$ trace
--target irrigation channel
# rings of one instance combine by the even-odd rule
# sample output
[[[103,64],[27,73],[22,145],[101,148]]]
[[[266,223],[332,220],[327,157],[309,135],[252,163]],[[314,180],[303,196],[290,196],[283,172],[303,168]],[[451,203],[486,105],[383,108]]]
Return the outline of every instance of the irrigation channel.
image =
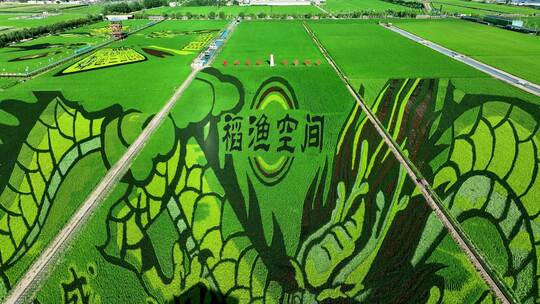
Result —
[[[438,52],[456,60],[466,64],[491,76],[514,86],[529,93],[540,96],[540,85],[528,81],[491,66],[478,61],[459,53],[427,40],[413,34],[409,32],[394,26],[391,24],[385,24],[381,23],[382,26],[407,38],[416,42],[424,45]]]
[[[372,124],[400,163],[406,170],[408,174],[415,184],[421,191],[428,204],[435,214],[446,228],[452,237],[492,290],[501,303],[516,303],[514,297],[503,282],[485,261],[478,251],[467,237],[459,225],[449,214],[449,213],[442,204],[440,199],[436,194],[427,181],[422,176],[416,167],[412,164],[387,132],[375,115],[364,102],[354,89],[327,51],[306,23],[304,22],[304,27],[325,58],[345,84],[350,93],[354,98],[365,113]]]
[[[194,79],[199,71],[211,65],[222,46],[230,36],[239,22],[235,18],[228,26],[210,45],[214,45],[202,51],[192,64],[192,71],[172,96],[154,117],[120,159],[115,163],[73,216],[41,254],[5,298],[4,304],[29,303],[33,300],[43,281],[48,276],[50,268],[61,258],[71,242],[103,200],[108,196],[115,186],[128,170],[135,159],[156,130]]]

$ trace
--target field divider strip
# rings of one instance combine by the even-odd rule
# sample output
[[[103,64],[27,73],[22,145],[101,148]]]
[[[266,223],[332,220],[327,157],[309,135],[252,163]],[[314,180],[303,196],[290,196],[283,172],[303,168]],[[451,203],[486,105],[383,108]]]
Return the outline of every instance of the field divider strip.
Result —
[[[378,23],[383,27],[411,40],[423,45],[427,47],[451,58],[474,68],[495,78],[511,85],[517,88],[537,96],[540,96],[540,85],[524,79],[497,68],[474,59],[458,52],[452,50],[433,42],[390,24]]]
[[[409,176],[421,191],[429,206],[445,227],[451,236],[471,262],[491,289],[501,303],[517,303],[513,294],[507,287],[497,273],[493,270],[466,235],[459,224],[450,214],[443,204],[438,196],[427,181],[412,162],[405,155],[399,146],[393,139],[375,115],[364,102],[354,89],[344,74],[315,35],[306,22],[303,22],[304,27],[325,58],[345,85],[350,93],[364,112],[371,123],[385,142],[401,165],[405,168]]]

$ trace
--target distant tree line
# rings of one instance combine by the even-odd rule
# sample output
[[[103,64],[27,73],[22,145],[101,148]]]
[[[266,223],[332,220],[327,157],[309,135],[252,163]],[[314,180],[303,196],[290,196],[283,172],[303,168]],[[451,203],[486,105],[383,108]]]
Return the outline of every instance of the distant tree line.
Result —
[[[248,19],[312,19],[314,18],[321,19],[329,16],[323,12],[315,14],[310,13],[302,14],[269,14],[262,12],[257,14],[253,13],[247,14],[241,12],[238,14],[227,15],[224,11],[214,12],[216,11],[211,11],[206,14],[195,14],[188,12],[166,13],[161,13],[162,17],[173,19],[226,19],[236,17]],[[387,10],[383,12],[367,11],[356,11],[352,12],[335,14],[334,16],[340,18],[384,18],[390,16],[400,18],[415,18],[417,13],[411,10],[407,11],[399,11]],[[142,11],[134,14],[134,17],[138,19],[144,19],[148,18],[148,13]]]
[[[109,4],[105,5],[102,10],[103,14],[122,13],[130,13],[142,10],[143,9],[147,9],[156,7],[167,6],[169,1],[165,0],[142,0],[144,1],[121,2]]]
[[[419,2],[414,1],[396,0],[383,0],[383,1],[399,5],[422,10],[423,8],[423,4]]]
[[[356,11],[348,13],[339,13],[334,15],[335,17],[340,18],[384,18],[388,16],[400,18],[415,18],[417,14],[416,12],[411,10],[409,11],[402,11],[386,10],[382,12],[370,11]]]
[[[0,47],[5,47],[10,43],[43,35],[57,33],[69,29],[79,27],[83,25],[94,23],[103,19],[101,16],[93,15],[88,15],[87,17],[55,23],[53,24],[21,29],[20,30],[12,31],[2,34],[0,34]]]

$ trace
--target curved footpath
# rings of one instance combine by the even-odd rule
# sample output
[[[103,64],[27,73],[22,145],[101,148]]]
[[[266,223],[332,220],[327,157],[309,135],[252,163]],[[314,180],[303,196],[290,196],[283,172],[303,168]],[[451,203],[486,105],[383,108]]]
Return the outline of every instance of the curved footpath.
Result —
[[[124,154],[111,168],[73,216],[57,235],[54,239],[34,262],[24,275],[10,291],[4,300],[4,304],[27,303],[32,301],[40,287],[42,282],[48,275],[50,269],[63,254],[73,239],[100,204],[114,188],[114,187],[126,173],[137,156],[148,141],[151,135],[154,133],[196,76],[199,71],[212,64],[215,57],[219,50],[217,50],[210,59],[202,64],[192,64],[192,71],[173,95],[153,118],[150,122]],[[225,38],[225,42],[237,24],[237,20],[233,20],[226,30],[230,34]],[[204,55],[204,51],[199,56],[193,63],[201,62],[200,60]]]
[[[466,255],[492,290],[501,303],[514,303],[513,297],[502,282],[496,276],[481,256],[468,240],[461,229],[447,214],[443,207],[438,203],[439,199],[426,180],[418,173],[416,168],[406,158],[379,121],[369,108],[355,91],[344,75],[335,63],[329,54],[308,26],[304,21],[304,27],[323,55],[344,83],[351,94],[365,113],[372,124],[391,150],[394,155],[400,163],[406,170],[408,174],[415,184],[421,191],[428,204],[435,214],[443,224],[461,249]]]

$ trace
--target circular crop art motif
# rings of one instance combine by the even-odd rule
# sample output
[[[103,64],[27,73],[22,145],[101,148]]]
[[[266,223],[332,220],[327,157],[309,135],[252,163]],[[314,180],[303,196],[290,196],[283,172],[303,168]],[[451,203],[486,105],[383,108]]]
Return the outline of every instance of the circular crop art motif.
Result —
[[[250,108],[255,113],[259,113],[265,117],[269,117],[270,121],[275,121],[280,117],[286,116],[290,112],[298,109],[298,104],[293,91],[289,84],[284,79],[278,78],[272,78],[261,85],[254,98]],[[294,161],[294,154],[285,152],[277,152],[275,150],[268,152],[264,152],[248,157],[250,166],[259,181],[266,185],[274,185],[280,182],[286,175],[290,169]]]

